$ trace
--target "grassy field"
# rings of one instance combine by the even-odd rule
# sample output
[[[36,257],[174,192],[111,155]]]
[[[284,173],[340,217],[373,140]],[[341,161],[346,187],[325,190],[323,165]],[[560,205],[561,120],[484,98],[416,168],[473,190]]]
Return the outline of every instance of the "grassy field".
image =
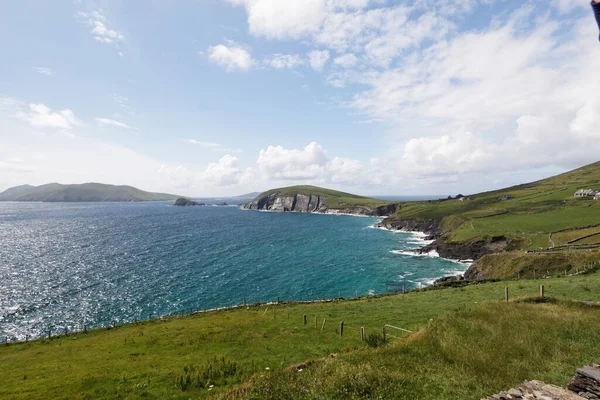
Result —
[[[341,209],[361,206],[372,209],[389,204],[392,202],[352,194],[333,190],[309,185],[300,185],[274,189],[261,193],[258,197],[265,197],[277,193],[291,196],[301,194],[326,197],[324,203],[328,208],[337,209]]]
[[[547,295],[557,299],[600,301],[600,274],[562,278],[501,282],[375,298],[300,305],[267,305],[132,324],[61,337],[0,347],[0,398],[25,399],[199,398],[227,393],[230,397],[255,398],[376,398],[394,392],[398,398],[479,398],[481,394],[506,388],[525,379],[539,378],[563,384],[578,366],[595,361],[600,357],[600,348],[594,345],[600,338],[600,315],[597,309],[564,304],[501,303],[507,285],[512,298],[537,295],[540,284],[545,284]],[[406,337],[391,338],[391,345],[371,350],[360,338],[359,329],[364,326],[368,334],[380,333],[384,323],[420,332]],[[289,366],[303,363],[314,359],[301,374]],[[345,324],[343,338],[337,331],[342,320]],[[311,386],[311,377],[321,377]],[[430,385],[427,373],[436,380]],[[318,328],[313,327],[315,315],[318,320]],[[309,324],[302,324],[305,313]],[[326,318],[325,330],[319,329]],[[246,388],[240,393],[238,384]],[[322,359],[332,354],[338,357]]]
[[[552,242],[542,237],[572,228],[586,228],[592,225],[600,225],[600,202],[589,198],[574,198],[574,193],[579,189],[600,188],[600,163],[595,163],[567,173],[539,181],[501,190],[473,195],[466,200],[460,201],[456,199],[440,201],[404,203],[395,216],[402,218],[439,220],[448,240],[458,242],[467,242],[491,236],[503,234],[509,237],[523,238],[522,249],[532,249],[552,247]],[[557,245],[566,243],[559,240]],[[581,236],[589,233],[581,231]],[[576,235],[568,240],[576,239]]]

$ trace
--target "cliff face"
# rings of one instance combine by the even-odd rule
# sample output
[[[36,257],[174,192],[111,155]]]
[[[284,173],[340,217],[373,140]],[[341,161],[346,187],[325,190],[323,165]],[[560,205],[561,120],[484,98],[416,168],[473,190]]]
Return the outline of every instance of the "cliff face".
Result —
[[[244,205],[244,209],[269,211],[290,212],[318,213],[335,214],[348,214],[372,216],[386,216],[396,211],[398,205],[392,204],[378,207],[373,209],[361,206],[352,207],[340,209],[334,209],[326,207],[326,197],[318,195],[303,194],[289,195],[275,193],[267,196],[257,198]]]

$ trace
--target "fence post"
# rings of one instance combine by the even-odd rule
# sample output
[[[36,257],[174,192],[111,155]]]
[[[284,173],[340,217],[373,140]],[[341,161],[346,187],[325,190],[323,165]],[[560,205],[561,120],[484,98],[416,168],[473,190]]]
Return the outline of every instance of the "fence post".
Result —
[[[277,297],[277,304],[281,303],[280,302],[280,297]]]
[[[361,336],[361,340],[364,341],[365,341],[365,329],[366,328],[362,327],[360,329]]]
[[[68,336],[68,330],[66,326],[65,326],[64,330],[65,332],[65,336]]]
[[[358,289],[355,290],[356,296],[357,299],[358,297]]]
[[[5,345],[9,346],[8,345],[8,338],[9,337],[5,336]]]
[[[509,301],[509,288],[507,287],[505,287],[505,302],[508,303]]]
[[[28,341],[29,335],[27,334],[25,338],[25,342],[28,343]]]
[[[317,316],[315,316],[314,320],[314,324],[315,330],[318,326],[317,325]]]
[[[544,285],[540,285],[540,297],[542,297],[543,298],[545,294],[544,291]]]
[[[402,294],[404,295],[406,293],[405,288],[405,284],[403,284],[402,289]]]
[[[87,333],[87,326],[84,322],[84,333]]]
[[[305,326],[307,323],[307,315],[305,314],[303,316],[303,320]]]
[[[342,322],[344,321],[340,322],[340,335],[342,338],[343,334],[344,322]]]
[[[50,340],[51,334],[51,329],[49,329],[48,332],[48,337]]]
[[[383,338],[383,339],[384,344],[387,340],[387,333],[385,325],[382,330]]]
[[[324,328],[326,321],[326,317],[323,321],[321,329],[322,332],[324,329]]]
[[[245,308],[247,306],[246,297],[244,297],[244,301],[243,302]]]

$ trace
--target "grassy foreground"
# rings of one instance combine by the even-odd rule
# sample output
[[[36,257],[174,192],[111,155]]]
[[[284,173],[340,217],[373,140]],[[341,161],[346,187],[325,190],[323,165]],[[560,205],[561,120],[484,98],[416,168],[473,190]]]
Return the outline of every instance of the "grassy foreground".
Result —
[[[477,398],[514,385],[525,379],[545,379],[551,383],[565,384],[576,367],[600,359],[600,311],[595,307],[569,303],[543,304],[514,302],[503,305],[504,287],[508,286],[512,298],[536,295],[540,284],[545,284],[547,295],[557,299],[600,301],[600,273],[575,277],[490,283],[450,289],[415,292],[404,295],[316,304],[260,306],[127,325],[64,337],[0,346],[0,398],[23,399],[201,398],[214,395],[236,398]],[[381,332],[384,323],[420,332],[404,337],[392,338],[389,346],[371,350],[360,338],[359,329],[364,326],[368,333]],[[343,338],[337,332],[340,321],[345,321]],[[315,360],[305,364],[302,372],[289,366]],[[315,315],[318,319],[318,329],[313,328]],[[320,330],[323,318],[327,318],[324,330]],[[305,313],[309,324],[302,324]],[[323,358],[336,353],[336,358]]]

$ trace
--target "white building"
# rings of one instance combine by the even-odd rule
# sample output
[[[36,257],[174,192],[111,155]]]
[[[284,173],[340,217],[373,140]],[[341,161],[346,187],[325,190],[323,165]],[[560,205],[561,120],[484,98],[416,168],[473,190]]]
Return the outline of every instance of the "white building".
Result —
[[[600,193],[597,193],[594,198],[594,200],[600,200]]]
[[[575,197],[594,197],[598,193],[596,190],[588,189],[580,189],[575,193]]]

